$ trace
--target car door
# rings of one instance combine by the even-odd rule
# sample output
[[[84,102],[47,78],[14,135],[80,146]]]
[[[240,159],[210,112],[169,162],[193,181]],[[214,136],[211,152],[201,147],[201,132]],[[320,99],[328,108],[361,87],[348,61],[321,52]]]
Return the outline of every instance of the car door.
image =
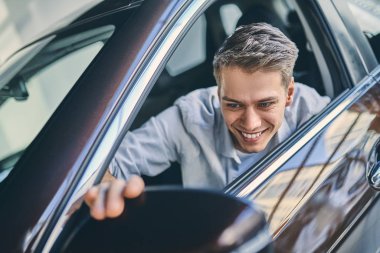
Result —
[[[301,211],[306,204],[306,200],[311,199],[322,182],[326,181],[326,175],[330,175],[333,166],[324,166],[324,161],[335,161],[337,155],[335,149],[339,150],[341,155],[345,150],[340,151],[341,146],[347,147],[347,137],[339,132],[333,143],[326,149],[325,160],[318,160],[315,154],[310,158],[305,153],[312,153],[324,146],[323,142],[309,146],[298,153],[300,146],[307,143],[315,143],[314,139],[329,123],[333,119],[342,113],[353,100],[355,96],[362,95],[363,90],[359,89],[342,93],[342,91],[353,87],[355,82],[365,77],[365,70],[360,62],[355,65],[356,72],[347,71],[343,60],[338,52],[339,48],[330,38],[329,43],[324,42],[323,37],[315,36],[321,34],[326,37],[325,28],[319,26],[321,22],[318,15],[313,24],[303,21],[315,51],[320,50],[317,54],[318,67],[322,68],[326,62],[329,68],[322,70],[325,85],[332,88],[331,95],[337,97],[325,111],[306,125],[292,138],[265,160],[260,163],[254,173],[248,173],[237,180],[228,188],[227,192],[242,197],[252,199],[267,212],[277,247],[287,247],[291,250],[293,246],[280,244],[289,240],[279,236],[296,236],[284,229],[291,226],[285,221]],[[166,29],[158,35],[157,43],[152,40],[147,48],[151,49],[139,64],[133,65],[120,69],[119,75],[127,73],[130,79],[122,85],[128,85],[124,92],[119,94],[121,98],[114,107],[113,115],[104,127],[104,131],[98,138],[98,142],[89,156],[77,171],[76,179],[67,193],[67,198],[61,203],[49,225],[48,231],[39,243],[44,246],[47,241],[49,249],[49,243],[54,241],[66,219],[64,215],[69,209],[74,200],[83,194],[93,182],[98,182],[105,171],[115,149],[120,141],[123,134],[133,123],[134,117],[157,79],[162,72],[166,62],[180,40],[199,16],[206,10],[210,3],[206,1],[197,1],[178,4],[174,9],[179,11],[175,16],[169,16],[174,20],[158,23]],[[282,188],[288,181],[278,183],[278,179],[287,178],[301,166],[300,162],[301,158],[307,168],[322,164],[319,169],[314,170],[310,178],[309,173],[297,172],[298,175],[302,174],[301,181],[302,187],[294,187],[301,189],[301,193],[292,192],[290,201],[276,201],[270,200],[272,208],[267,206],[266,200],[266,194],[273,194],[277,197],[281,197],[281,193],[275,191],[268,182],[268,192],[261,191],[263,195],[257,195],[252,191],[261,180],[255,176],[265,177],[269,181],[277,182]],[[270,179],[265,175],[272,170],[279,171],[278,178],[271,174]],[[332,130],[323,137],[318,138],[322,140],[328,139],[336,133]],[[279,163],[292,158],[292,163],[286,163],[281,170]],[[297,4],[298,13],[301,17],[307,15]],[[286,186],[283,190],[285,197],[291,189]],[[315,6],[305,6],[313,13]],[[277,159],[277,163],[271,167],[267,165]],[[350,135],[349,141],[358,137]],[[88,183],[86,187],[80,188],[84,182]],[[145,6],[149,6],[153,2],[147,1]],[[277,212],[279,205],[283,211]],[[350,124],[356,127],[355,120]],[[291,181],[300,180],[297,176]],[[305,247],[304,243],[296,247]],[[356,117],[349,116],[349,121]],[[336,47],[331,48],[330,42]],[[166,8],[170,9],[168,1]],[[346,132],[351,133],[349,127]],[[284,171],[290,173],[280,174]],[[287,207],[283,209],[284,202]],[[327,52],[321,52],[327,48]],[[363,82],[369,82],[366,78]],[[337,94],[341,94],[340,98]]]
[[[1,192],[0,199],[5,203],[10,203],[6,209],[1,209],[3,230],[12,229],[14,224],[7,219],[12,212],[20,215],[20,209],[31,208],[20,200],[32,189],[37,189],[37,194],[33,198],[36,204],[28,216],[22,216],[18,222],[19,232],[4,245],[5,249],[15,249],[10,247],[20,247],[20,243],[26,248],[38,251],[48,251],[62,229],[72,206],[94,182],[99,182],[124,134],[133,123],[134,118],[172,53],[191,26],[213,1],[145,1],[141,8],[129,21],[122,22],[106,46],[76,84],[77,88],[60,108],[57,113],[38,139],[30,146]],[[354,97],[364,94],[365,90],[358,88],[340,95],[322,114],[315,118],[281,148],[258,166],[258,171],[280,171],[278,164],[271,168],[262,164],[266,161],[275,161],[279,155],[286,160],[294,156],[294,164],[286,163],[283,170],[292,173],[299,167],[299,159],[305,160],[307,156],[301,152],[297,154],[299,145],[310,143],[329,126],[330,121],[342,114],[354,101]],[[297,213],[305,206],[305,201],[315,196],[316,188],[320,186],[333,169],[323,169],[325,160],[314,160],[315,156],[304,162],[309,167],[319,162],[324,164],[308,179],[301,194],[307,194],[301,200],[293,199],[286,212],[290,215],[281,216],[276,210],[271,216],[271,221],[276,220],[275,226],[280,226],[284,232],[285,226],[283,220]],[[318,60],[321,68],[324,61],[340,75],[331,75],[329,70],[323,77],[325,83],[336,89],[335,94],[340,94],[344,89],[352,87],[357,77],[364,78],[365,72],[362,65],[355,66],[358,72],[354,74],[348,71],[339,71],[339,62],[343,62],[339,54],[335,53],[336,47]],[[260,182],[259,176],[248,173],[231,185],[235,191],[228,192],[249,198],[255,194],[252,189],[257,189],[250,183]],[[335,162],[337,146],[345,146],[347,137],[338,136],[330,147],[327,154]],[[320,33],[325,30],[303,21],[311,36],[316,31]],[[276,242],[284,242],[281,236],[291,233],[274,233]],[[373,84],[370,79],[363,79],[366,88]],[[23,182],[16,181],[16,173],[25,177]],[[303,150],[315,152],[315,147],[309,145]],[[257,196],[257,203],[261,204],[264,210],[269,210]],[[266,184],[275,177],[265,177]],[[298,13],[302,14],[305,10],[298,6]],[[331,41],[320,46],[329,48]],[[335,131],[331,130],[327,136],[331,137]],[[138,6],[141,1],[130,1]],[[353,127],[357,125],[350,115]],[[41,182],[52,182],[48,185],[41,185]],[[344,172],[339,178],[346,178]],[[357,138],[350,135],[350,140]],[[278,206],[286,202],[280,201]],[[289,153],[284,153],[289,147]],[[285,197],[289,189],[284,192]],[[35,170],[30,172],[29,167]],[[305,135],[303,140],[300,135]]]
[[[225,190],[230,194],[251,199],[265,210],[273,237],[276,251],[281,252],[328,252],[332,251],[349,252],[365,251],[372,252],[378,250],[380,243],[372,236],[378,234],[378,228],[373,224],[378,224],[377,212],[379,204],[376,191],[369,186],[366,169],[376,163],[379,137],[378,124],[379,93],[380,89],[379,78],[380,68],[370,47],[359,48],[355,39],[361,31],[345,25],[340,16],[348,15],[330,1],[297,1],[295,4],[308,33],[316,39],[310,41],[323,50],[322,54],[333,76],[332,82],[334,85],[348,88],[323,111],[319,116],[299,130],[292,138],[279,147],[277,151],[231,185]]]

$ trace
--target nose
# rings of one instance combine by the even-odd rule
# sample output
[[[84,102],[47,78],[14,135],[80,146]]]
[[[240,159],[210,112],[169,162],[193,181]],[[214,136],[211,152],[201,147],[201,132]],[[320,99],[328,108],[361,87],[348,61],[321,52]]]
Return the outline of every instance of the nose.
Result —
[[[241,125],[247,130],[252,131],[256,129],[261,126],[261,119],[260,115],[256,112],[254,108],[250,107],[247,107],[243,114],[241,118]]]

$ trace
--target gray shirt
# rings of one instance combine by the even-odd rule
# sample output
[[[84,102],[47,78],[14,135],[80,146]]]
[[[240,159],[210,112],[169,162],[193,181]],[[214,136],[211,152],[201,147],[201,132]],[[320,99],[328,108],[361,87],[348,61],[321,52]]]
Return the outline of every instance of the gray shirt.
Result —
[[[127,133],[110,165],[110,171],[115,177],[126,179],[132,174],[155,176],[170,167],[171,162],[177,161],[181,164],[182,176],[184,187],[211,188],[220,189],[261,158],[282,141],[288,137],[302,124],[325,107],[331,100],[327,97],[321,97],[314,89],[296,82],[293,103],[285,109],[285,115],[283,123],[264,151],[254,154],[248,159],[244,154],[244,159],[240,159],[237,151],[234,147],[232,138],[222,117],[217,91],[217,87],[213,87],[196,90],[178,99],[173,105],[156,116],[148,120],[142,127]]]

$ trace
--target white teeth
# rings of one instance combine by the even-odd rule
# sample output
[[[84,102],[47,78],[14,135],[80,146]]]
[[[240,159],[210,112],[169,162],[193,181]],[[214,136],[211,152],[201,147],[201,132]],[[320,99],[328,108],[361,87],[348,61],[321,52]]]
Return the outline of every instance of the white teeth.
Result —
[[[258,137],[263,133],[261,132],[253,134],[249,134],[244,132],[242,132],[242,135],[246,138],[253,139]]]

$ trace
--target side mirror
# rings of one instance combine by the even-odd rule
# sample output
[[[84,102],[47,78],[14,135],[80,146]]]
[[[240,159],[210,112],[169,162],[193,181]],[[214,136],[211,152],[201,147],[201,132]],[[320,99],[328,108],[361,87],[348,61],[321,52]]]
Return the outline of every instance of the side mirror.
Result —
[[[98,221],[89,217],[88,208],[82,209],[71,217],[54,246],[52,252],[140,252],[164,253],[217,252],[271,252],[271,237],[267,229],[267,224],[263,213],[248,202],[217,192],[191,189],[163,188],[148,188],[141,196],[135,199],[125,201],[126,207],[122,215],[116,218]]]

